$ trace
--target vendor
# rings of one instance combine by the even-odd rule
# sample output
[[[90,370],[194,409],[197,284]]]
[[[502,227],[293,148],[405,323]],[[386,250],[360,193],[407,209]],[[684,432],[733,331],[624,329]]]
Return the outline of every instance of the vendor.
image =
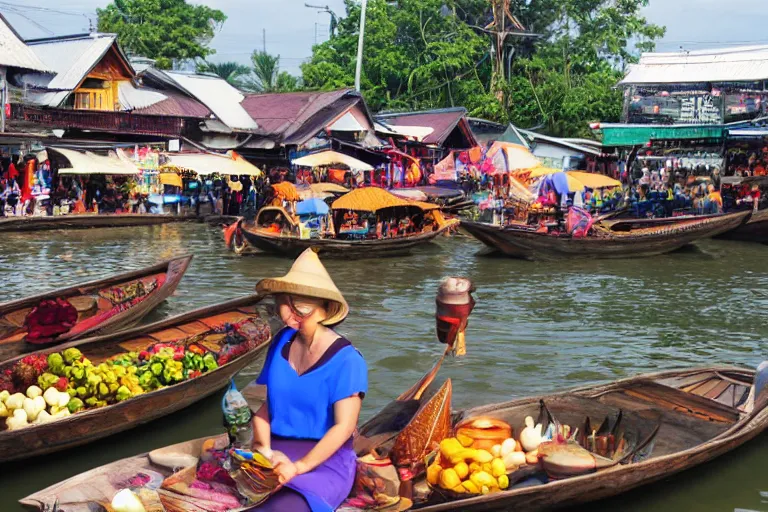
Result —
[[[363,398],[367,390],[367,366],[362,356],[348,340],[331,329],[348,315],[348,305],[315,253],[310,248],[299,256],[285,277],[260,280],[256,288],[259,293],[274,295],[285,327],[276,334],[271,344],[261,373],[255,382],[266,386],[266,400],[254,417],[255,447],[271,459],[283,487],[255,511],[330,512],[336,509],[351,492],[356,472],[356,456],[352,446],[352,435],[356,428]]]

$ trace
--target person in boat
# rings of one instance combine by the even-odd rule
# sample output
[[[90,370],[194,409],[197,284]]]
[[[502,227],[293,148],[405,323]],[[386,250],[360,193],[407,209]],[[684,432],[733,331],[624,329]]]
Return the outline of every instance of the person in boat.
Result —
[[[722,213],[723,209],[723,201],[721,193],[717,190],[716,190],[714,186],[710,184],[707,189],[708,190],[708,194],[704,201],[704,205],[705,213],[712,214]]]
[[[298,258],[284,277],[261,280],[255,287],[260,294],[275,296],[281,318],[286,326],[275,335],[256,383],[266,386],[266,401],[256,413],[253,420],[255,448],[271,459],[283,487],[255,511],[330,512],[336,509],[351,492],[356,472],[356,455],[352,446],[352,436],[356,428],[363,399],[368,387],[367,367],[364,358],[347,339],[332,329],[345,319],[349,311],[347,303],[313,250],[307,249]]]

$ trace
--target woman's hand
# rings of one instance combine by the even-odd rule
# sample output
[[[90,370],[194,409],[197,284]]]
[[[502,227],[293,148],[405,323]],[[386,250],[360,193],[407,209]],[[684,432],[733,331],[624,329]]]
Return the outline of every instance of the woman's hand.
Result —
[[[285,485],[286,484],[299,474],[299,470],[296,464],[295,464],[286,458],[286,460],[282,460],[275,465],[274,470],[278,476],[278,480],[281,485]]]

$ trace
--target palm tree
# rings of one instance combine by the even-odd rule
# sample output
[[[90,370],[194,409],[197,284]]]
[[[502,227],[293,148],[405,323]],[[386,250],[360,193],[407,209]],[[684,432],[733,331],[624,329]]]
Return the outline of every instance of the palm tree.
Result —
[[[254,51],[251,57],[253,67],[249,76],[243,80],[243,86],[247,89],[256,92],[274,92],[278,87],[279,66],[280,56],[274,56],[262,51]]]
[[[241,79],[250,73],[250,67],[232,61],[217,63],[203,61],[197,64],[197,72],[208,73],[214,74],[222,78],[235,87],[242,87]]]

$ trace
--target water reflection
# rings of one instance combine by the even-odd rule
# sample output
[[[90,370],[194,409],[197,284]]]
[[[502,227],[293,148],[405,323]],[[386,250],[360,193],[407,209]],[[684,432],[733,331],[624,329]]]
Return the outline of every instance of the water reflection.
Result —
[[[467,237],[456,237],[419,249],[413,256],[355,262],[327,261],[327,267],[352,307],[352,314],[340,329],[364,353],[370,368],[370,389],[363,407],[367,417],[422,376],[431,366],[441,349],[434,337],[434,297],[439,280],[448,274],[466,275],[477,283],[477,306],[468,326],[468,356],[448,361],[440,375],[454,380],[454,407],[459,408],[674,367],[718,363],[754,366],[766,357],[764,340],[768,335],[764,312],[768,306],[768,268],[764,263],[768,246],[711,241],[696,248],[645,260],[579,260],[555,262],[532,262],[474,256],[482,246]],[[176,294],[149,317],[150,321],[252,292],[257,279],[286,273],[291,261],[272,257],[237,257],[224,250],[220,229],[194,224],[168,224],[163,226],[4,235],[0,243],[0,301],[136,268],[188,252],[196,255]],[[718,461],[653,488],[598,505],[599,510],[768,510],[757,490],[765,490],[764,473],[768,441],[764,438]],[[89,468],[160,446],[216,432],[220,429],[219,401],[214,396],[176,415],[98,443],[5,470],[0,485],[8,502]],[[260,367],[260,361],[237,377],[241,385],[252,379]]]

